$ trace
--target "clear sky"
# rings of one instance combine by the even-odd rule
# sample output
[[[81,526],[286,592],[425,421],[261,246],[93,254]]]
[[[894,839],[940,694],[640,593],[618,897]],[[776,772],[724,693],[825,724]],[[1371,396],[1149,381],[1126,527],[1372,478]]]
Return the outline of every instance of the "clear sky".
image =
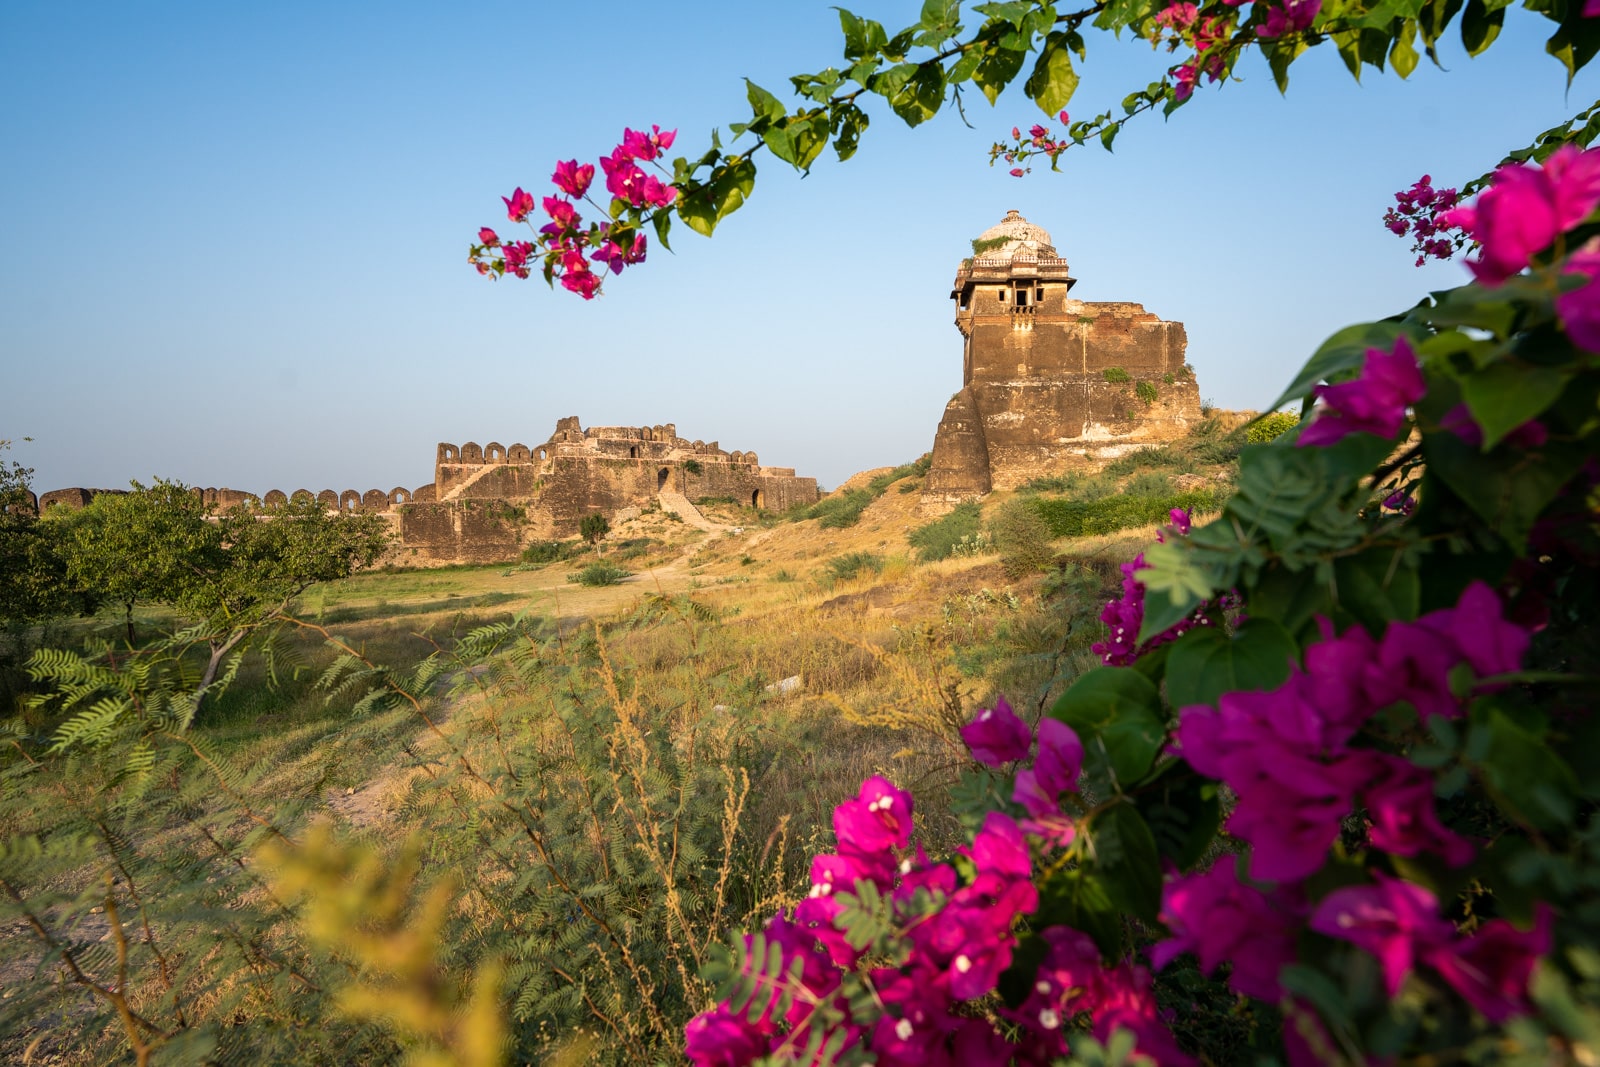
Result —
[[[786,96],[787,76],[838,61],[838,19],[825,3],[337,3],[112,3],[11,0],[0,6],[0,437],[19,439],[12,456],[37,469],[35,488],[114,487],[156,476],[250,491],[415,486],[430,482],[436,442],[542,443],[565,414],[591,425],[677,424],[679,434],[758,454],[834,486],[855,470],[909,460],[929,448],[946,399],[960,386],[960,345],[947,292],[970,240],[1013,207],[1052,232],[1088,300],[1132,300],[1187,327],[1202,394],[1227,407],[1260,407],[1334,328],[1391,313],[1465,277],[1459,265],[1413,269],[1407,247],[1379,224],[1391,194],[1429,171],[1441,185],[1469,178],[1596,98],[1597,79],[1586,71],[1568,92],[1563,68],[1541,51],[1550,23],[1514,10],[1497,45],[1473,61],[1454,43],[1407,81],[1369,71],[1357,86],[1329,48],[1303,58],[1283,99],[1259,60],[1167,121],[1147,116],[1121,134],[1114,154],[1087,147],[1020,181],[988,166],[985,148],[1003,132],[1041,117],[1017,88],[993,108],[968,93],[969,130],[952,111],[913,132],[879,106],[858,158],[842,166],[827,152],[807,179],[765,156],[755,197],[708,242],[685,230],[591,304],[537,281],[486,283],[465,266],[466,244],[480,224],[508,229],[499,197],[518,185],[543,192],[555,160],[606,153],[629,124],[680,129],[678,149],[697,154],[712,128],[747,116],[742,76]],[[1095,36],[1072,111],[1086,118],[1157,76],[1168,59],[1142,44]],[[921,0],[857,0],[857,11],[895,28],[914,19]]]

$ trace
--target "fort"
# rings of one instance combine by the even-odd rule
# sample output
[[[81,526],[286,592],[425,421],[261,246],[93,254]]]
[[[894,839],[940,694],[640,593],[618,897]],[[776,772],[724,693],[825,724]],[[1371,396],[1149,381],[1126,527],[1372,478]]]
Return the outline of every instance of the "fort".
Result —
[[[1040,475],[1050,475],[1179,437],[1201,416],[1198,383],[1185,361],[1186,335],[1182,323],[1163,321],[1134,302],[1083,302],[1069,296],[1075,280],[1053,245],[1050,234],[1013,211],[973,242],[973,255],[959,266],[950,297],[956,302],[956,325],[963,337],[963,388],[949,401],[936,432],[931,467],[920,499],[923,511],[936,514],[995,490],[1013,489]]]
[[[939,514],[960,503],[1183,436],[1201,416],[1198,384],[1184,357],[1187,340],[1183,324],[1160,319],[1135,302],[1084,302],[1069,295],[1075,281],[1047,231],[1012,211],[972,243],[973,256],[960,262],[950,296],[956,303],[955,323],[963,338],[963,388],[948,401],[936,434],[919,504],[924,513]],[[755,452],[723,451],[718,443],[680,438],[674,424],[639,427],[582,427],[576,416],[560,419],[544,444],[438,444],[431,483],[414,488],[252,494],[227,488],[196,489],[206,503],[222,509],[310,498],[333,510],[384,514],[395,526],[399,543],[391,562],[422,565],[506,560],[530,542],[574,536],[586,515],[620,515],[659,502],[674,509],[711,498],[731,499],[758,509],[783,510],[818,500],[817,482],[788,468],[763,466]],[[70,488],[42,494],[35,507],[84,507],[99,490]]]
[[[594,514],[614,516],[631,508],[646,508],[657,502],[689,504],[710,498],[733,499],[752,508],[778,510],[816,502],[819,497],[816,479],[796,476],[795,469],[762,465],[756,452],[723,451],[718,443],[680,438],[673,423],[646,427],[582,427],[578,416],[559,419],[551,438],[540,446],[465,443],[437,445],[433,482],[412,489],[292,491],[272,490],[260,495],[227,488],[195,489],[205,502],[220,509],[282,504],[293,498],[318,500],[329,510],[384,514],[394,526],[398,541],[390,562],[418,565],[502,561],[513,557],[529,542],[574,536],[583,517]],[[84,507],[103,489],[68,488],[42,494],[33,502],[38,510]]]

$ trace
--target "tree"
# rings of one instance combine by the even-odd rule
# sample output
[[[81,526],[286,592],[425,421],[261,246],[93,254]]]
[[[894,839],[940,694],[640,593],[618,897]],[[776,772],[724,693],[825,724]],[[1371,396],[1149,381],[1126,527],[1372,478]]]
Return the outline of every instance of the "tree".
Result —
[[[610,524],[604,515],[598,513],[583,517],[580,523],[580,536],[592,546],[598,547],[600,541],[610,533]]]
[[[0,459],[0,620],[23,623],[64,615],[85,613],[94,609],[95,599],[69,582],[64,547],[66,526],[59,520],[40,520],[31,488],[32,470],[16,462]],[[0,455],[8,449],[10,443],[0,438]]]
[[[133,611],[137,602],[168,602],[199,573],[218,568],[223,554],[222,531],[197,493],[178,483],[158,479],[148,488],[134,480],[130,493],[100,493],[67,526],[65,541],[68,580],[81,588],[93,589],[106,599],[123,606],[127,641],[131,648],[135,642]]]
[[[328,512],[314,500],[298,499],[258,511],[242,505],[216,517],[191,487],[158,479],[150,488],[135,482],[131,493],[99,495],[70,528],[70,578],[82,588],[123,605],[129,641],[133,641],[132,608],[138,601],[164,604],[174,610],[208,646],[208,659],[198,684],[201,693],[212,684],[225,657],[256,631],[284,617],[295,597],[317,582],[337,580],[374,563],[389,545],[390,535],[382,517]]]

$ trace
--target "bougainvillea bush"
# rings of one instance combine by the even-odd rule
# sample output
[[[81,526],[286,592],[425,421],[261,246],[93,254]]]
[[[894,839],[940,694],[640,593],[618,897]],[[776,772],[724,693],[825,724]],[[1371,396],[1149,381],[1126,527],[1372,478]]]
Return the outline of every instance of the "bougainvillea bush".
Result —
[[[1122,597],[1104,606],[1103,666],[1082,677],[1032,726],[1002,701],[975,716],[962,735],[977,766],[962,795],[973,841],[951,858],[931,859],[917,845],[911,795],[877,777],[835,811],[837,852],[815,857],[810,898],[733,945],[710,969],[723,1000],[688,1024],[685,1049],[697,1065],[778,1061],[903,1064],[1223,1062],[1239,1056],[1292,1063],[1592,1062],[1600,1041],[1600,724],[1595,717],[1596,484],[1600,482],[1600,152],[1564,146],[1536,165],[1503,166],[1474,201],[1442,216],[1474,242],[1473,281],[1394,317],[1341,330],[1300,371],[1282,399],[1304,398],[1305,417],[1284,437],[1243,450],[1237,494],[1204,526],[1177,511],[1157,542],[1125,567]],[[1161,976],[1186,968],[1225,983],[1251,1028],[1246,1047],[1205,1047],[1204,1007]]]

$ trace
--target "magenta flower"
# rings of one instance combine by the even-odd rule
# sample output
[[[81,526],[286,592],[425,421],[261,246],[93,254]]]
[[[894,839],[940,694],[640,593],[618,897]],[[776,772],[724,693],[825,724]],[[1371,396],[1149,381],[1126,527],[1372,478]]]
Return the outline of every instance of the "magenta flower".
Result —
[[[1070,123],[1068,111],[1062,110],[1059,114],[1059,120],[1062,124],[1066,125]]]
[[[1283,967],[1295,962],[1295,939],[1300,917],[1269,899],[1267,895],[1238,881],[1231,858],[1225,857],[1208,872],[1169,879],[1163,891],[1162,920],[1174,936],[1157,944],[1151,951],[1151,963],[1159,970],[1182,953],[1191,952],[1198,958],[1202,971],[1209,974],[1225,962],[1233,964],[1228,983],[1238,993],[1275,1003],[1284,995],[1277,976]]]
[[[993,709],[981,709],[976,717],[960,730],[961,737],[975,760],[992,768],[1024,758],[1028,753],[1032,738],[1028,725],[1012,711],[1011,707],[1003,696],[998,698]]]
[[[692,1018],[685,1028],[685,1052],[694,1067],[743,1067],[767,1053],[767,1038],[740,1015],[736,1016],[723,1003]]]
[[[1410,515],[1415,511],[1416,501],[1411,495],[1400,489],[1388,495],[1382,502],[1381,507],[1385,510],[1394,511],[1406,516]]]
[[[507,270],[522,278],[527,278],[530,274],[527,263],[534,250],[534,246],[529,242],[511,242],[502,248]]]
[[[1600,276],[1600,249],[1586,247],[1568,258],[1563,265],[1564,272],[1582,275],[1590,280],[1580,288],[1562,293],[1556,298],[1556,308],[1567,334],[1576,345],[1590,352],[1600,352],[1600,286],[1593,280]]]
[[[1481,246],[1481,256],[1467,263],[1481,283],[1496,286],[1527,267],[1533,256],[1551,244],[1557,235],[1585,220],[1600,201],[1600,151],[1585,151],[1565,144],[1546,160],[1542,169],[1512,163],[1496,170],[1490,188],[1481,193],[1473,207],[1456,209],[1438,217],[1442,224],[1465,229]]]
[[[534,197],[518,186],[510,198],[501,197],[506,206],[508,218],[514,222],[523,222],[535,206]]]
[[[603,263],[615,274],[620,274],[626,265],[627,261],[621,248],[615,242],[607,240],[589,257],[596,262]]]
[[[1169,511],[1169,518],[1173,526],[1180,535],[1187,536],[1190,532],[1192,524],[1189,512],[1182,508],[1174,508]]]
[[[559,280],[564,289],[576,293],[586,300],[592,300],[599,290],[601,280],[599,276],[590,271],[585,263],[582,270],[567,268]]]
[[[488,227],[484,227],[479,230],[478,236],[480,243],[487,247],[494,247],[498,246],[500,242],[498,236],[494,230]]]
[[[1405,422],[1408,408],[1424,396],[1425,384],[1415,356],[1407,340],[1401,336],[1390,353],[1376,348],[1368,349],[1361,373],[1355,381],[1316,387],[1319,403],[1311,421],[1301,433],[1297,443],[1300,447],[1332,445],[1350,433],[1365,432],[1388,438],[1395,437]]]
[[[1024,176],[1025,172],[1022,168],[1013,168],[1008,172],[1012,177],[1020,178]]]
[[[1082,765],[1084,750],[1080,739],[1069,726],[1053,718],[1044,718],[1038,728],[1038,751],[1032,767],[1019,772],[1014,785],[1013,800],[1021,805],[1035,818],[1041,819],[1056,815],[1060,810],[1059,798],[1061,793],[1075,789]]]
[[[1444,827],[1437,818],[1432,779],[1426,772],[1400,757],[1377,753],[1362,753],[1369,762],[1371,778],[1363,796],[1371,822],[1367,837],[1373,846],[1395,855],[1410,857],[1426,852],[1442,856],[1450,867],[1462,866],[1473,858],[1475,850],[1471,842]]]
[[[1453,926],[1439,915],[1437,898],[1428,890],[1378,872],[1373,872],[1378,884],[1349,887],[1333,891],[1319,903],[1309,922],[1313,931],[1349,942],[1373,955],[1380,963],[1389,997],[1395,996],[1417,961],[1450,943],[1456,934]]]
[[[1362,769],[1352,761],[1336,761],[1326,765],[1308,760],[1286,760],[1267,763],[1267,775],[1241,791],[1239,800],[1227,823],[1229,832],[1251,844],[1249,876],[1258,881],[1297,881],[1310,876],[1322,867],[1328,852],[1339,835],[1342,820],[1352,811]]]
[[[639,190],[639,198],[642,203],[658,209],[663,209],[671,205],[677,196],[678,191],[676,187],[662,182],[653,175],[646,175]]]
[[[1257,36],[1268,39],[1280,37],[1288,33],[1299,32],[1310,28],[1321,8],[1321,0],[1285,0],[1280,4],[1269,7],[1265,23],[1257,28]]]
[[[658,158],[664,150],[669,148],[675,138],[676,131],[661,132],[659,126],[653,126],[651,134],[625,128],[622,145],[618,147],[631,158],[647,161],[652,161]]]
[[[834,811],[834,827],[841,852],[852,857],[861,857],[875,863],[892,850],[908,847],[913,827],[913,801],[910,794],[897,788],[881,776],[874,776],[864,781],[857,797],[839,804]]]
[[[553,183],[565,193],[573,197],[580,197],[584,195],[592,182],[596,170],[592,164],[579,164],[575,159],[557,163],[555,171],[552,176]]]
[[[542,203],[543,209],[552,220],[555,225],[565,230],[575,229],[581,221],[581,217],[573,204],[569,201],[554,197],[544,197]]]
[[[1552,915],[1548,905],[1536,904],[1534,928],[1527,932],[1519,931],[1504,919],[1496,919],[1484,924],[1475,934],[1429,955],[1428,961],[1451,987],[1493,1023],[1500,1024],[1515,1016],[1529,1013],[1528,984],[1539,958],[1550,953]]]

